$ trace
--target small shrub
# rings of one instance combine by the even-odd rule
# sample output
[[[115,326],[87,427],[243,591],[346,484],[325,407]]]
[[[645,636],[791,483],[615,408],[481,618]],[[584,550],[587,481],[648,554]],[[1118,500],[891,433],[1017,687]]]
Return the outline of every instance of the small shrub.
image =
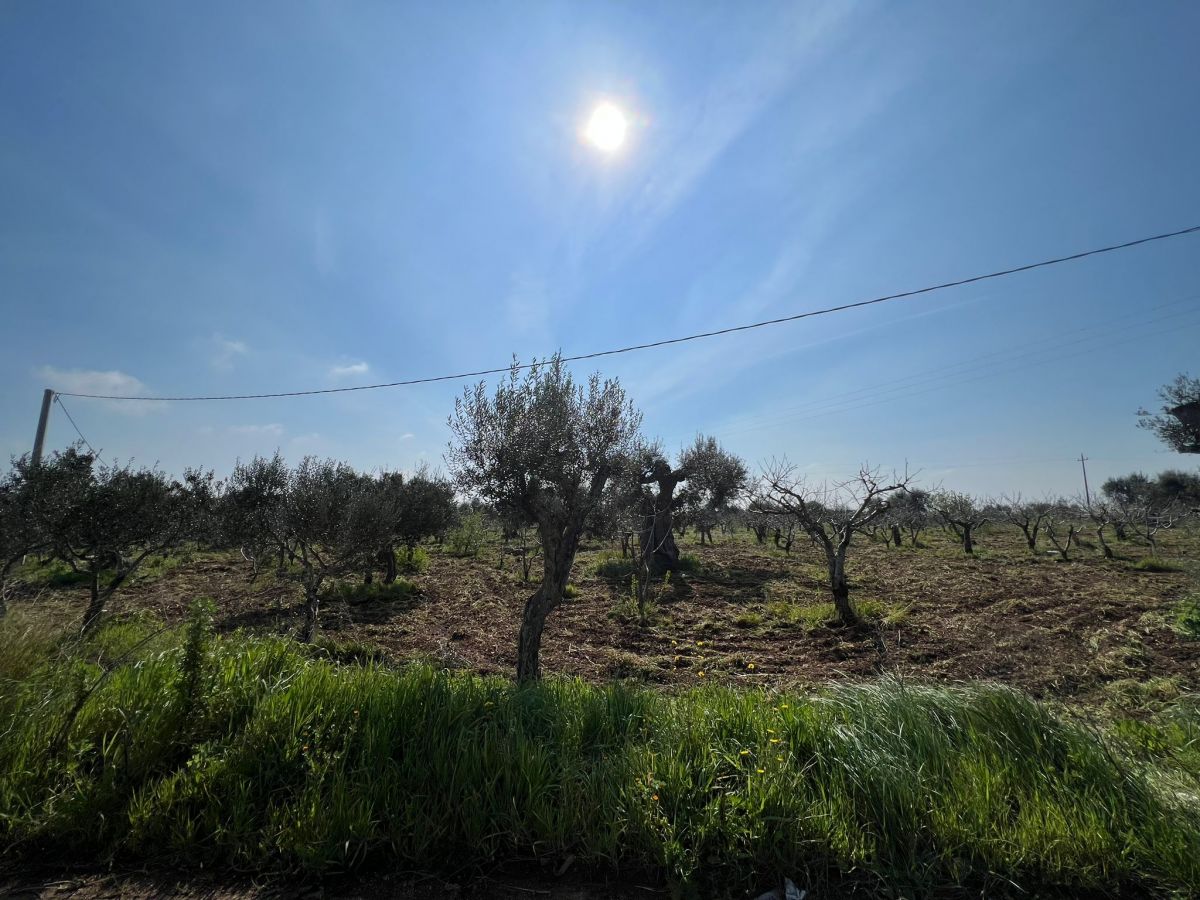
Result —
[[[396,552],[397,570],[406,574],[419,574],[424,572],[429,568],[430,559],[426,550],[419,546],[410,548],[404,547]]]
[[[191,713],[203,699],[202,694],[207,665],[207,658],[212,636],[215,605],[210,598],[198,598],[192,602],[189,608],[183,639],[183,655],[180,665],[180,679],[178,683],[178,691],[183,709]]]
[[[1153,573],[1161,573],[1180,572],[1181,567],[1159,557],[1152,556],[1143,558],[1134,564],[1133,568],[1138,571]]]
[[[453,530],[449,535],[448,542],[452,555],[460,557],[472,557],[477,556],[485,538],[486,532],[482,515],[478,512],[472,512],[464,516],[459,527]]]
[[[1175,629],[1183,638],[1191,640],[1200,640],[1200,594],[1184,601],[1177,612],[1175,619]]]
[[[836,617],[836,610],[832,603],[801,603],[791,600],[776,600],[768,603],[766,609],[767,614],[775,624],[790,627],[812,628],[818,627],[828,620]]]
[[[321,636],[307,646],[314,657],[328,659],[340,664],[363,666],[384,663],[387,658],[385,653],[381,648],[356,641],[337,641],[325,636]]]
[[[572,583],[568,583],[564,589],[563,595],[565,599],[574,599],[580,596],[581,592],[578,586]]]
[[[625,579],[634,573],[635,563],[633,559],[622,557],[610,551],[599,554],[592,563],[592,571],[599,577],[610,579]]]
[[[340,600],[355,605],[377,601],[386,602],[409,601],[418,591],[416,585],[404,579],[397,579],[393,584],[378,582],[367,584],[359,582],[342,582],[332,587],[328,593],[327,600],[334,601]]]

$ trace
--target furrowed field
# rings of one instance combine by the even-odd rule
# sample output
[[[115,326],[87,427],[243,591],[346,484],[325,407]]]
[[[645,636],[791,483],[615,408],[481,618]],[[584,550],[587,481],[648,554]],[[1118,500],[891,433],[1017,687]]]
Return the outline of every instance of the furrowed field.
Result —
[[[360,573],[324,586],[316,640],[294,641],[306,594],[288,573],[266,568],[252,583],[240,553],[182,547],[148,561],[111,600],[103,622],[81,639],[77,621],[88,587],[62,564],[26,563],[0,632],[0,832],[10,860],[78,859],[136,865],[287,873],[298,879],[342,873],[427,873],[449,880],[489,876],[493,896],[511,879],[607,879],[683,896],[752,896],[786,877],[820,896],[1082,896],[1188,896],[1200,889],[1200,611],[1195,577],[1200,535],[1186,528],[1160,534],[1158,558],[1138,541],[1114,542],[1116,559],[1104,560],[1085,534],[1068,561],[1028,549],[1016,528],[985,526],[970,557],[952,535],[930,528],[915,547],[859,535],[850,584],[864,625],[850,630],[838,624],[816,546],[799,539],[788,553],[742,527],[727,527],[702,547],[691,533],[680,539],[682,576],[654,585],[640,615],[619,543],[592,538],[579,549],[564,603],[547,622],[539,684],[509,681],[523,604],[530,593],[513,540],[490,527],[404,553],[396,584],[363,586]],[[428,896],[455,896],[440,880]]]

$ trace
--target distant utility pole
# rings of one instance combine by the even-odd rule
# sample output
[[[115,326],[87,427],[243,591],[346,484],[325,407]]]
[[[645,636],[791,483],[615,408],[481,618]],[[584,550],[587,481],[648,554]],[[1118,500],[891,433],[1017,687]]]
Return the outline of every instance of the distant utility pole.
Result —
[[[39,419],[32,454],[32,463],[35,467],[40,464],[42,459],[44,442],[48,423],[51,405],[54,397],[54,390],[46,388],[43,395]]]
[[[1087,508],[1090,509],[1090,494],[1088,484],[1086,468],[1086,462],[1088,458],[1081,453],[1079,460],[1081,464],[1085,491],[1085,500]]]

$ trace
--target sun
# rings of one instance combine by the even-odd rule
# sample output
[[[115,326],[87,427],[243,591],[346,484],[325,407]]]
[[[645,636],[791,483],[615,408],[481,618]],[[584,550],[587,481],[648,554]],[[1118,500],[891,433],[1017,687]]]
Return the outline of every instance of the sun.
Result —
[[[624,144],[628,127],[627,118],[620,108],[609,102],[602,102],[593,110],[584,130],[584,139],[597,149],[606,153],[614,153]]]

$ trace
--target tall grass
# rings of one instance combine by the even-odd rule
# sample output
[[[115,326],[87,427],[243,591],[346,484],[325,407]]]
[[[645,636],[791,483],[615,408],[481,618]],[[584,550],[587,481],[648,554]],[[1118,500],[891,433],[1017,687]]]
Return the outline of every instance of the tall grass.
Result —
[[[955,885],[987,893],[1089,890],[1162,894],[1200,891],[1200,786],[1186,770],[1171,770],[1060,720],[1021,694],[998,687],[930,687],[889,680],[798,695],[706,688],[674,696],[623,685],[598,687],[567,679],[520,687],[504,680],[411,668],[339,664],[291,641],[211,634],[199,606],[190,624],[158,637],[149,623],[109,623],[83,644],[27,629],[14,614],[0,624],[0,840],[12,854],[46,854],[310,870],[395,866],[454,875],[503,861],[575,859],[593,870],[660,878],[684,896],[716,896],[763,888],[782,874],[808,886],[927,896]]]

